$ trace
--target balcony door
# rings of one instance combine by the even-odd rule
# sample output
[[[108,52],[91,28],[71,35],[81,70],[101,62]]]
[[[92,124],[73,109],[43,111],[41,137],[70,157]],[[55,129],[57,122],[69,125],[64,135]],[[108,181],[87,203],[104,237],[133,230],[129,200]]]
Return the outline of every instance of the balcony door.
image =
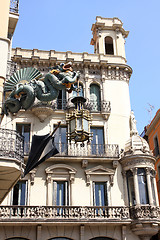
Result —
[[[91,151],[93,155],[99,155],[97,156],[104,155],[104,128],[102,127],[91,127],[91,131],[93,134],[93,140],[91,142]]]
[[[20,205],[18,206],[26,205],[27,197],[26,198],[27,194],[26,192],[27,188],[26,185],[26,181],[20,181],[14,186],[13,190],[12,205]]]
[[[101,101],[100,91],[100,87],[99,86],[95,84],[91,84],[90,87],[90,94],[91,110],[94,111],[100,111],[101,109],[100,105]]]
[[[97,206],[108,206],[108,202],[107,189],[107,182],[95,182],[93,183],[94,197],[94,205]]]
[[[58,128],[55,134],[55,140],[54,138],[56,148],[58,149],[59,153],[63,155],[64,153],[64,156],[67,152],[67,138],[66,133],[67,135],[67,130],[66,126],[62,126]]]
[[[30,131],[31,125],[29,124],[24,124],[18,123],[17,122],[16,127],[17,132],[21,134],[24,138],[24,155],[28,155],[30,150]]]

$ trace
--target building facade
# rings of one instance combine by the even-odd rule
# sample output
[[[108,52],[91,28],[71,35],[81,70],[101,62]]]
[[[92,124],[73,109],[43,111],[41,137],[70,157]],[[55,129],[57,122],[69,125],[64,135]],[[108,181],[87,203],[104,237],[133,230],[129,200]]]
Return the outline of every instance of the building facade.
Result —
[[[4,115],[1,124],[4,129],[4,138],[8,139],[5,130],[21,134],[24,138],[24,163],[26,163],[30,149],[30,145],[33,135],[44,135],[53,131],[60,120],[61,124],[55,134],[54,141],[59,153],[41,164],[19,180],[8,194],[0,206],[0,239],[47,240],[128,240],[150,239],[157,234],[159,227],[159,210],[154,166],[155,160],[146,141],[138,135],[134,115],[130,108],[129,83],[132,72],[131,67],[126,64],[125,47],[125,40],[129,32],[123,28],[123,23],[117,18],[107,18],[97,17],[96,22],[92,27],[93,36],[91,43],[94,47],[94,54],[66,52],[46,51],[35,49],[31,50],[18,48],[12,50],[11,59],[16,65],[16,70],[29,67],[36,68],[45,76],[51,67],[62,63],[71,62],[75,71],[80,71],[81,75],[79,80],[81,88],[79,95],[86,97],[92,116],[91,132],[93,133],[92,141],[88,143],[81,143],[69,142],[66,136],[69,130],[66,119],[66,114],[70,112],[73,107],[71,100],[77,95],[77,91],[68,92],[61,90],[58,96],[54,101],[48,102],[35,101],[33,106],[27,110],[21,110],[13,114]]]
[[[155,116],[149,125],[145,127],[143,135],[144,135],[143,137],[148,141],[150,148],[153,152],[153,156],[154,155],[156,159],[155,166],[156,174],[156,178],[158,193],[159,203],[160,201],[160,150],[159,146],[160,140],[160,109],[159,109],[156,114]]]

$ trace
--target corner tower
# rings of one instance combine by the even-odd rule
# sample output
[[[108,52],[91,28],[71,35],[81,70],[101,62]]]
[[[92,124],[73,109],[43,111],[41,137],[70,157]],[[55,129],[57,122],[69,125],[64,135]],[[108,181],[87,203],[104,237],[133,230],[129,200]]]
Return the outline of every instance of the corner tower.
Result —
[[[129,31],[124,30],[122,21],[117,18],[103,18],[97,15],[96,19],[96,23],[92,25],[92,31],[93,37],[91,40],[91,45],[94,45],[94,53],[96,53],[108,55],[112,55],[121,57],[126,58],[125,53],[125,38],[129,35]]]

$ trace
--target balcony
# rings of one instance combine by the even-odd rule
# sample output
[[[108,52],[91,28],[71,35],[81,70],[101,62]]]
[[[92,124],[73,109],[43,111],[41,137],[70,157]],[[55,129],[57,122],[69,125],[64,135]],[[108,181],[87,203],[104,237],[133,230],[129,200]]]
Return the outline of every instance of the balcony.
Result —
[[[130,214],[131,218],[136,220],[137,219],[146,219],[144,220],[158,219],[160,216],[160,208],[155,206],[151,206],[147,205],[149,206],[135,206],[130,208]]]
[[[0,204],[10,190],[14,185],[15,183],[19,178],[23,170],[23,161],[24,163],[23,154],[23,137],[19,135],[16,131],[5,129],[0,129],[0,170],[1,174],[0,183]]]
[[[148,206],[132,207],[131,208],[122,206],[63,206],[0,206],[0,221],[7,222],[21,222],[19,221],[26,222],[57,222],[55,223],[62,222],[103,222],[130,222],[137,219],[141,220],[146,221],[147,219],[151,221],[159,221],[160,211],[159,207]]]
[[[115,144],[90,144],[84,143],[83,147],[81,143],[59,143],[55,143],[55,145],[59,152],[56,156],[73,157],[91,157],[89,158],[95,157],[114,158],[118,158],[119,156],[119,145]],[[28,142],[24,142],[24,155],[28,155],[30,150],[30,143]]]
[[[19,9],[19,0],[10,0],[10,12],[17,13],[18,13]]]
[[[93,157],[101,157],[118,158],[119,156],[119,146],[116,144],[90,144],[84,143],[83,148],[81,143],[71,143],[69,144],[55,143],[56,146],[59,151],[59,155],[58,153],[57,156],[74,156]]]
[[[76,221],[78,222],[85,221],[89,222],[102,221],[114,221],[112,222],[121,221],[128,221],[130,218],[129,212],[129,208],[127,207],[99,207],[91,206],[87,207],[73,206],[0,206],[0,221],[29,221],[31,222],[36,220],[37,221],[59,222],[57,221],[64,222]]]

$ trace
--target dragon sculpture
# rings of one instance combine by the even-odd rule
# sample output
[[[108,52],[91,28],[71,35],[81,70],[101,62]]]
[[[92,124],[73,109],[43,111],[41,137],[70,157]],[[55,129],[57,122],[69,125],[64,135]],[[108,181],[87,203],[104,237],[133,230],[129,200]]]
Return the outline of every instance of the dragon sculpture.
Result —
[[[53,100],[57,98],[60,90],[66,89],[66,91],[71,92],[74,88],[74,84],[78,79],[80,75],[78,71],[76,72],[72,70],[72,64],[70,62],[66,64],[62,63],[54,68],[43,77],[42,76],[41,72],[34,68],[26,68],[18,70],[12,75],[8,81],[6,81],[4,86],[5,96],[9,91],[9,96],[5,99],[3,110],[4,114],[8,114],[8,112],[17,113],[21,109],[25,109],[25,110],[29,109],[33,105],[36,98],[43,102],[48,102]]]

